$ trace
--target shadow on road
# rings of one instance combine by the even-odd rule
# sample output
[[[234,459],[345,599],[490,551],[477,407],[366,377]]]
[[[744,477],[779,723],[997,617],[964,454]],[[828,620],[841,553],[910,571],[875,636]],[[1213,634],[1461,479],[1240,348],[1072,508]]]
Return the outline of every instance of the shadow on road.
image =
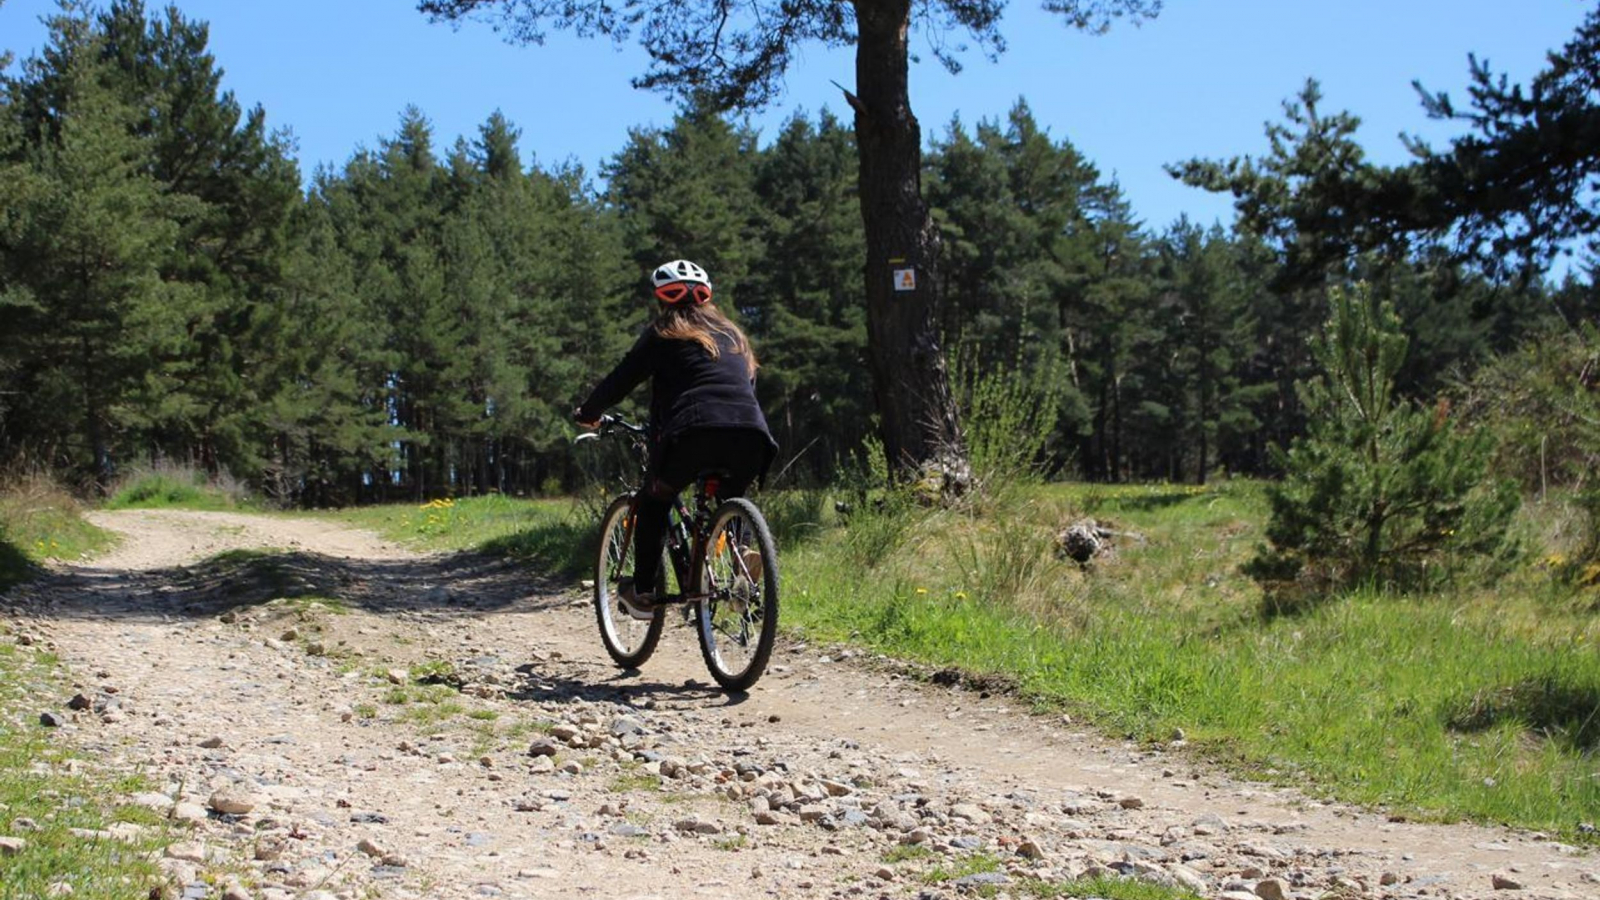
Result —
[[[0,603],[44,617],[121,618],[137,619],[198,618],[245,610],[281,599],[306,602],[315,601],[378,613],[409,611],[471,614],[517,606],[522,611],[535,611],[568,602],[573,582],[537,573],[514,563],[474,553],[387,560],[344,559],[307,552],[235,550],[189,566],[130,572],[83,566],[43,576],[0,594]]]

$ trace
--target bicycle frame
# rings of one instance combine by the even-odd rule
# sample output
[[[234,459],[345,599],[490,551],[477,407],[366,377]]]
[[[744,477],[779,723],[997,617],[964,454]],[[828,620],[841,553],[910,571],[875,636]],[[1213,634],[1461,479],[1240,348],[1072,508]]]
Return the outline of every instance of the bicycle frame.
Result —
[[[675,496],[669,515],[665,552],[672,565],[680,590],[678,594],[658,597],[658,602],[691,602],[703,598],[712,585],[703,585],[701,591],[691,595],[688,591],[693,582],[691,574],[704,564],[706,529],[709,525],[719,479],[714,475],[705,475],[696,480],[694,512],[690,511],[681,493]],[[648,473],[649,448],[647,430],[621,419],[605,416],[596,432],[580,436],[578,440],[597,439],[605,435],[621,433],[628,435],[639,458],[639,476],[636,484],[625,484],[633,498],[631,511],[625,533],[625,540],[630,547],[634,540],[638,500],[644,489],[644,480]]]

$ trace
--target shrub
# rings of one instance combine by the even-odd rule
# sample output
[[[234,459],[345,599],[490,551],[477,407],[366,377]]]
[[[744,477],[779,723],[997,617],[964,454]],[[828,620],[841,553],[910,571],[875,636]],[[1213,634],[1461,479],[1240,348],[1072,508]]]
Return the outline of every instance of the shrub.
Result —
[[[1388,303],[1377,303],[1362,285],[1352,292],[1334,292],[1331,317],[1312,347],[1324,374],[1298,386],[1310,422],[1307,434],[1276,455],[1286,477],[1268,490],[1270,510],[1266,545],[1245,570],[1280,597],[1282,589],[1294,584],[1327,587],[1361,583],[1408,587],[1471,568],[1497,575],[1516,552],[1508,530],[1520,500],[1513,484],[1486,476],[1492,441],[1485,431],[1460,429],[1445,401],[1430,409],[1396,396],[1393,379],[1404,359],[1407,343]]]
[[[957,396],[971,465],[981,490],[1033,479],[1056,431],[1063,381],[1055,365],[1048,363],[1029,368],[1020,357],[1009,366],[984,367],[976,354],[969,349],[954,360]]]
[[[1528,493],[1560,487],[1584,487],[1600,469],[1600,329],[1589,323],[1578,330],[1562,329],[1540,335],[1518,349],[1486,364],[1457,390],[1464,417],[1492,429],[1495,443],[1494,470],[1519,481]]]
[[[107,509],[153,508],[175,508],[213,510],[231,509],[246,503],[244,489],[227,476],[208,476],[204,471],[181,465],[161,462],[131,469],[114,484],[106,504]]]
[[[1518,480],[1526,491],[1545,496],[1548,491],[1570,492],[1579,518],[1579,533],[1572,553],[1556,571],[1568,580],[1585,585],[1600,583],[1600,450],[1600,328],[1587,323],[1578,329],[1563,329],[1545,334],[1479,370],[1460,390],[1465,414],[1485,425],[1494,434],[1496,470]]]

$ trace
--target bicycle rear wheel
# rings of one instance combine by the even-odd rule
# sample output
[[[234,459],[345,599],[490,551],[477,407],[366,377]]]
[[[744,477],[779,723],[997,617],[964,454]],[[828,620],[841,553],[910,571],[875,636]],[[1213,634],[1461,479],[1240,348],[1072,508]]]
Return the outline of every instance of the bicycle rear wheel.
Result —
[[[712,676],[726,691],[744,691],[755,683],[767,667],[776,637],[779,575],[776,547],[762,513],[749,501],[738,497],[721,504],[713,517],[705,548],[705,560],[696,577],[702,582],[694,593],[705,595],[697,602],[696,623],[703,658]]]
[[[617,593],[617,583],[620,578],[632,576],[634,569],[632,495],[623,495],[612,502],[602,517],[601,540],[597,556],[593,600],[602,641],[608,653],[617,665],[624,668],[637,668],[649,659],[659,642],[665,617],[662,609],[658,607],[649,621],[635,619],[621,603]]]

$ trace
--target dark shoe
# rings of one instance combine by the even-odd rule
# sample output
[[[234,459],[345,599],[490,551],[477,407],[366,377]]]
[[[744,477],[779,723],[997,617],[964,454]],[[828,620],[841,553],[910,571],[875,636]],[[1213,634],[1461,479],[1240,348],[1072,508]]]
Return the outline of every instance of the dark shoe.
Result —
[[[655,608],[653,592],[636,592],[633,577],[623,577],[618,580],[616,593],[622,607],[636,620],[651,621],[655,614]]]

